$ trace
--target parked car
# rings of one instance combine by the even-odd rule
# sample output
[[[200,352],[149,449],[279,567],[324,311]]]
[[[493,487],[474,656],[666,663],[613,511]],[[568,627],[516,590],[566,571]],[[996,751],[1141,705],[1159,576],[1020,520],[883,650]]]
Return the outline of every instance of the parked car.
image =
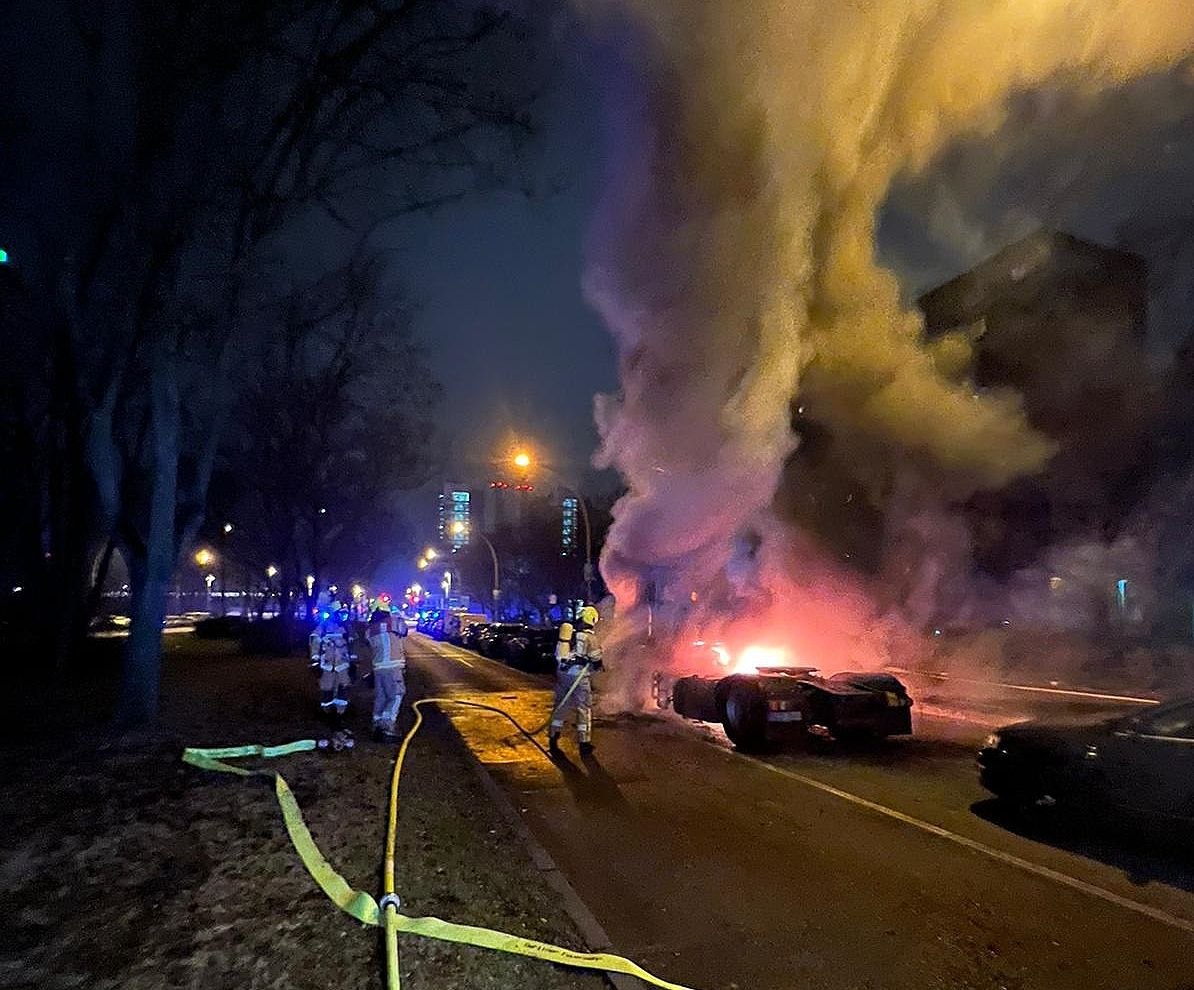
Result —
[[[505,640],[505,659],[510,665],[521,669],[535,671],[548,671],[556,669],[555,652],[559,632],[553,628],[528,628],[512,634]]]
[[[453,632],[447,639],[456,645],[466,645],[465,641],[469,628],[474,625],[488,623],[487,617],[481,613],[460,613]]]
[[[476,622],[469,625],[462,630],[460,645],[468,649],[479,651],[479,640],[489,627],[490,623],[486,622]]]
[[[1085,816],[1100,815],[1158,821],[1194,823],[1194,697],[1186,697],[1127,715],[1066,721],[1030,721],[1007,726],[990,735],[978,756],[981,784],[1015,810],[1053,808],[1078,812]]]
[[[525,625],[518,623],[491,623],[478,638],[477,649],[482,655],[495,659],[504,659],[506,655],[506,645],[510,637],[527,629]]]

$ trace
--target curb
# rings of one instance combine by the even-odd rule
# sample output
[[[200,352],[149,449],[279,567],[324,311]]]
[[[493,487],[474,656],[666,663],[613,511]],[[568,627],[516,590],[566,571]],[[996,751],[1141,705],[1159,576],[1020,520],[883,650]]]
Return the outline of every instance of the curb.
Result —
[[[612,951],[614,947],[606,931],[582,899],[550,854],[534,836],[514,804],[509,797],[473,752],[447,715],[440,710],[440,714],[446,719],[481,785],[499,812],[522,841],[534,865],[548,884],[561,897],[561,904],[590,950],[596,952]],[[618,973],[602,972],[603,978],[617,990],[641,990],[644,984],[636,978]]]

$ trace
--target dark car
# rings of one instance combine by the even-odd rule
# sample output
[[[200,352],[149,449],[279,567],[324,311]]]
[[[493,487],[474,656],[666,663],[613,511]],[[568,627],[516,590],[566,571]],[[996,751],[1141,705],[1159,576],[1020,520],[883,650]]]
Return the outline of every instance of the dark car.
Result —
[[[474,622],[463,628],[460,637],[460,645],[471,650],[477,650],[480,638],[490,626],[490,623],[484,622]]]
[[[1194,698],[1184,698],[1126,716],[1063,722],[1030,721],[1005,727],[989,736],[978,757],[981,784],[1010,806],[1067,809],[1084,812],[1194,822]]]
[[[505,652],[504,659],[512,666],[529,671],[549,671],[555,668],[555,651],[559,633],[553,628],[527,628],[509,636],[505,642]]]
[[[478,636],[477,649],[482,655],[495,659],[505,659],[507,643],[512,636],[525,632],[527,627],[520,623],[492,623]]]

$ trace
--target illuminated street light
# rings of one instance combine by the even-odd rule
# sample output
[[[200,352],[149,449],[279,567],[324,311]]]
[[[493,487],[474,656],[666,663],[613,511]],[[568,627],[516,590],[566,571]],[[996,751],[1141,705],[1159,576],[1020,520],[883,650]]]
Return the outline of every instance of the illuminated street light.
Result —
[[[207,548],[203,548],[196,553],[194,559],[197,565],[204,568],[208,567],[215,560],[215,556],[213,552]]]
[[[518,451],[513,458],[513,463],[518,469],[525,470],[530,467],[532,460],[529,454],[524,451]]]
[[[423,556],[428,560],[432,560],[437,559],[438,555],[437,551],[429,547],[425,549]]]
[[[429,563],[425,558],[420,558],[417,563],[417,565],[420,570],[424,570],[428,567]]]
[[[315,580],[314,575],[307,575],[305,581],[308,595],[310,595],[313,591]]]
[[[365,589],[359,584],[354,584],[351,589],[351,592],[354,599],[359,599],[364,597],[365,593]]]
[[[416,583],[411,586],[410,590],[413,594],[417,596],[422,593],[422,588],[420,584]]]
[[[455,536],[459,536],[466,532],[467,527],[462,521],[458,520],[451,525],[451,533]]]
[[[231,533],[234,528],[233,524],[229,523],[225,523],[223,527],[223,531],[226,535]]]
[[[266,568],[266,572],[267,578],[271,579],[277,576],[279,572],[277,567],[271,564]]]

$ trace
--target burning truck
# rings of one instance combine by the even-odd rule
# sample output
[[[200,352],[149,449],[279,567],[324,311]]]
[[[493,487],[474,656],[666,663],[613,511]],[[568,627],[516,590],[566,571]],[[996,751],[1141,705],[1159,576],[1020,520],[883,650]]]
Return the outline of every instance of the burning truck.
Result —
[[[853,740],[911,734],[911,699],[904,684],[887,672],[844,672],[825,677],[814,667],[793,665],[784,649],[749,645],[736,653],[724,643],[696,641],[678,665],[698,672],[682,675],[661,672],[654,674],[651,693],[657,706],[692,720],[721,724],[730,740],[742,751],[756,752],[782,745],[803,745],[814,739]]]

